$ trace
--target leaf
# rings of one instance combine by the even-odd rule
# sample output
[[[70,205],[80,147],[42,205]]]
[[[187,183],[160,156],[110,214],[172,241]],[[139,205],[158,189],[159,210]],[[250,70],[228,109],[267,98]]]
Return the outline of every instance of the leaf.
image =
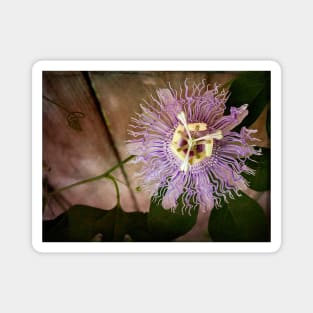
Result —
[[[113,236],[112,241],[123,241],[125,235],[127,230],[127,221],[126,214],[121,208],[117,206],[114,210],[115,210],[115,219],[113,222]],[[102,226],[102,224],[100,221],[100,226]]]
[[[257,191],[263,191],[270,190],[271,167],[270,160],[271,153],[269,148],[261,148],[262,154],[263,155],[257,156],[253,156],[252,158],[255,162],[248,160],[246,161],[246,165],[255,170],[256,171],[254,176],[252,175],[243,174],[241,175],[247,179],[249,183],[249,187]]]
[[[248,127],[256,120],[264,108],[266,104],[270,102],[270,72],[260,71],[252,71],[250,72],[242,72],[231,84],[229,89],[230,93],[230,96],[226,104],[227,110],[224,112],[229,114],[231,105],[232,106],[238,107],[244,104],[248,104],[249,113],[239,126],[235,127],[235,131],[239,130],[244,126]]]
[[[230,80],[224,83],[220,88],[223,89],[229,90],[230,88],[230,87],[235,79],[230,79]]]
[[[183,205],[182,196],[179,197],[178,201],[178,205],[174,211],[164,209],[161,204],[162,202],[162,198],[160,194],[164,194],[164,191],[159,190],[159,195],[157,198],[152,197],[150,204],[150,210],[147,217],[147,222],[148,230],[151,234],[153,241],[170,241],[186,233],[195,225],[197,218],[199,207],[195,205],[190,211],[189,215],[187,211],[183,213]]]
[[[74,205],[66,212],[62,214],[53,220],[43,222],[43,242],[82,242],[91,241],[97,234],[102,233],[102,241],[123,241],[126,234],[129,234],[134,241],[150,241],[152,240],[147,228],[147,214],[138,212],[132,213],[125,213],[120,207],[116,207],[111,210],[105,210],[85,205]]]
[[[43,241],[54,241],[81,242],[90,241],[100,232],[103,236],[103,241],[123,241],[126,234],[130,235],[132,240],[141,242],[152,241],[170,241],[184,234],[190,230],[196,222],[198,211],[198,206],[191,210],[190,215],[186,212],[182,215],[182,201],[179,197],[179,204],[174,213],[165,209],[159,204],[157,199],[151,200],[150,213],[135,212],[131,213],[124,212],[120,207],[116,207],[108,211],[84,205],[74,205],[66,212],[52,221],[47,221],[43,222]]]
[[[81,242],[90,241],[97,233],[103,233],[103,241],[112,241],[114,237],[114,227],[116,216],[116,208],[108,211],[93,207],[84,205],[75,205],[70,207],[68,211],[62,214],[52,221],[43,221],[43,241],[52,241],[56,242],[60,241],[75,242]]]
[[[270,241],[270,229],[265,214],[259,204],[254,200],[243,193],[240,197],[236,196],[236,198],[231,200],[227,203],[223,202],[222,207],[213,209],[210,216],[208,227],[210,235],[213,241],[224,242],[261,242]]]
[[[147,223],[147,215],[149,214],[145,213],[134,212],[132,213],[126,213],[127,219],[127,232],[133,240],[134,241],[145,242],[149,241],[153,241],[153,237],[152,236],[148,230]]]
[[[90,241],[96,234],[94,227],[95,221],[101,218],[108,213],[97,208],[92,207],[83,205],[76,205],[71,207],[67,213],[68,221],[68,227],[69,241]],[[109,216],[115,215],[113,211]],[[110,218],[114,221],[114,217]]]
[[[103,241],[107,242],[116,241],[120,241],[122,240],[117,240],[121,238],[120,234],[117,239],[116,229],[115,231],[117,219],[117,207],[116,207],[111,210],[107,211],[106,210],[98,209],[99,210],[100,210],[102,214],[96,219],[92,221],[92,229],[92,239],[96,234],[100,233],[103,235],[102,240]]]

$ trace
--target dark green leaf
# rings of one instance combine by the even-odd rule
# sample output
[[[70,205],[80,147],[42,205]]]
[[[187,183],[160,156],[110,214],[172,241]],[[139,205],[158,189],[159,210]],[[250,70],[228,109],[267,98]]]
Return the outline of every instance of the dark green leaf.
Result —
[[[96,208],[82,205],[76,205],[71,207],[67,213],[68,221],[69,241],[90,241],[95,234],[94,229],[94,224],[97,219],[103,217],[104,214],[101,210]]]
[[[123,241],[126,234],[129,234],[134,241],[150,241],[152,240],[147,228],[147,214],[138,212],[132,213],[127,213],[118,207],[108,211],[97,208],[84,205],[74,205],[66,212],[62,214],[53,220],[43,222],[43,241],[58,242],[62,241],[67,242],[82,242],[91,241],[97,234],[102,233],[102,241]]]
[[[148,241],[153,241],[152,235],[149,232],[147,226],[147,213],[143,213],[136,212],[132,213],[126,213],[127,219],[127,233],[129,234],[133,241],[145,242]]]
[[[77,205],[73,206],[66,212],[52,221],[47,221],[43,222],[43,241],[65,241],[70,242],[77,241],[81,242],[90,241],[100,232],[103,236],[103,241],[123,241],[126,234],[130,236],[132,240],[141,242],[148,241],[167,241],[172,240],[182,235],[190,230],[196,222],[198,211],[198,206],[190,211],[190,215],[186,212],[182,213],[182,201],[180,197],[178,206],[175,213],[165,209],[160,205],[156,199],[152,200],[149,214],[139,212],[127,213],[118,207],[108,211],[84,205]]]
[[[242,174],[242,176],[246,178],[249,182],[249,187],[257,191],[263,191],[270,190],[270,179],[271,175],[270,158],[270,149],[266,148],[261,148],[262,150],[262,155],[258,156],[254,156],[250,159],[253,159],[255,161],[247,160],[246,165],[255,170],[256,171],[254,176],[252,175]]]
[[[126,214],[120,207],[116,207],[115,210],[115,219],[113,223],[114,226],[113,231],[113,241],[123,241],[125,235],[127,231],[127,219]]]
[[[270,72],[258,71],[252,71],[250,72],[242,72],[232,83],[229,90],[231,94],[226,104],[227,108],[225,112],[228,113],[230,112],[230,107],[233,106],[238,107],[244,104],[248,104],[249,114],[235,130],[239,130],[240,128],[244,126],[248,127],[256,120],[264,108],[266,104],[270,102]]]
[[[68,211],[62,214],[52,221],[43,221],[43,241],[64,241],[73,242],[77,241],[81,242],[90,241],[97,233],[103,233],[103,241],[112,241],[114,238],[114,228],[116,217],[116,213],[117,209],[115,208],[109,211],[84,205],[75,205],[70,207]]]
[[[270,234],[269,225],[262,209],[257,202],[246,195],[242,193],[241,197],[236,196],[236,199],[230,199],[228,203],[223,202],[222,207],[213,209],[209,220],[208,230],[213,241],[226,242],[264,242],[270,240]]]
[[[152,236],[154,241],[171,241],[187,232],[195,225],[198,213],[198,206],[196,206],[190,210],[190,214],[187,212],[183,212],[183,208],[182,195],[178,200],[178,205],[173,213],[171,210],[166,210],[161,206],[162,200],[160,195],[159,197],[151,199],[150,208],[147,219],[148,229]],[[158,192],[161,194],[161,191]]]

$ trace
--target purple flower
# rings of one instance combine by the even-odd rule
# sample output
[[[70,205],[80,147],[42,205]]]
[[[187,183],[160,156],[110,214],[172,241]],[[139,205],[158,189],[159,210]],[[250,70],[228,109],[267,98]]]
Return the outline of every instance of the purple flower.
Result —
[[[251,142],[259,140],[251,136],[258,130],[250,130],[244,127],[238,132],[232,131],[248,115],[247,104],[238,107],[230,107],[230,115],[224,115],[225,103],[228,98],[228,91],[220,90],[216,83],[211,90],[203,81],[199,84],[193,83],[192,87],[188,86],[185,80],[184,88],[176,91],[169,84],[169,89],[157,89],[158,98],[152,97],[151,103],[140,104],[142,111],[132,118],[133,123],[128,133],[134,138],[127,142],[130,153],[136,155],[134,162],[143,164],[138,175],[142,188],[150,191],[150,196],[156,196],[160,187],[166,191],[162,201],[162,206],[166,209],[176,209],[178,198],[182,195],[184,209],[190,210],[196,204],[200,205],[201,210],[210,210],[215,206],[219,207],[222,199],[227,200],[227,196],[233,199],[233,193],[239,195],[238,191],[247,188],[248,183],[241,173],[255,174],[245,163],[252,155],[259,155],[260,151],[256,150]]]

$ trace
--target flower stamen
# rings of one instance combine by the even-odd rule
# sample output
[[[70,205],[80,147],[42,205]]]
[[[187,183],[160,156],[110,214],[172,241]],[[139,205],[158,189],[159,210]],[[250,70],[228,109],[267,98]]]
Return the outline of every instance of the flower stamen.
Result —
[[[188,127],[186,117],[184,112],[183,111],[181,112],[177,115],[178,120],[182,123],[182,124],[186,131],[189,138],[190,139],[191,139],[191,135]]]
[[[195,142],[202,140],[218,139],[219,140],[223,139],[223,135],[221,130],[219,130],[214,133],[205,135],[205,136],[198,138],[194,139]]]
[[[198,132],[207,130],[207,126],[206,123],[187,123],[185,112],[181,112],[176,116],[181,123],[177,127],[174,133],[170,147],[172,151],[182,162],[180,169],[182,171],[187,172],[190,166],[196,164],[200,162],[205,158],[211,157],[213,151],[213,147],[214,139],[219,140],[223,138],[222,130],[217,130],[216,132],[207,134],[207,135],[200,137],[195,137],[200,134]]]

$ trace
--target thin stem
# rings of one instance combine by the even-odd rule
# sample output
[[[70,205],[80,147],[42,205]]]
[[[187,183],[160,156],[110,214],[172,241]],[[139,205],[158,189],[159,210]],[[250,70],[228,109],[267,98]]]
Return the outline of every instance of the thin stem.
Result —
[[[106,172],[102,175],[107,176],[110,174],[118,168],[122,166],[122,165],[126,163],[135,157],[135,155],[132,155],[130,156],[125,159],[121,161]]]
[[[106,178],[110,179],[113,183],[115,187],[117,199],[117,205],[115,206],[120,207],[120,194],[118,185],[116,180],[113,176],[109,175]]]
[[[50,196],[51,196],[66,190],[77,186],[80,185],[94,181],[101,179],[105,177],[107,176],[103,174],[102,174],[98,176],[97,176],[87,179],[83,180],[67,186],[63,187],[52,192],[47,195]]]
[[[134,155],[131,155],[114,166],[110,169],[104,173],[100,175],[83,180],[67,186],[63,187],[52,192],[46,195],[49,196],[47,197],[54,195],[63,191],[77,186],[80,185],[98,180],[104,178],[108,178],[108,175],[109,177],[111,173],[121,166],[129,161],[133,158],[134,158]],[[109,179],[114,179],[113,177]]]
[[[127,187],[127,184],[120,179],[112,175],[111,175],[116,181],[122,184]]]

